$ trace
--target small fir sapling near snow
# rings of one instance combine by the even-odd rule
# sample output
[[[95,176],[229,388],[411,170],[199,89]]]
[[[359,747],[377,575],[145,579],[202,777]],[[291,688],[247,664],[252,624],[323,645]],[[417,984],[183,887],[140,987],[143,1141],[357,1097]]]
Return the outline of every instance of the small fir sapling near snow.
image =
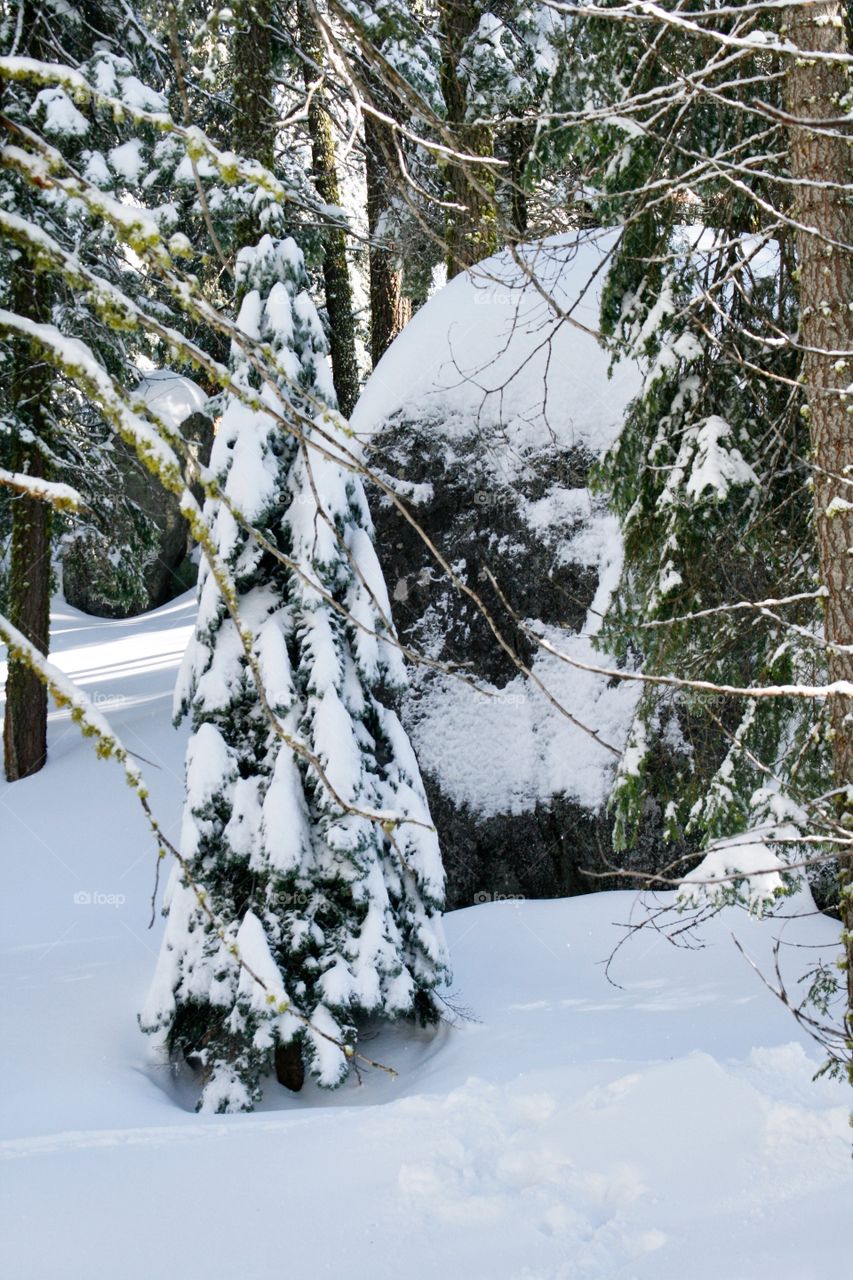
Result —
[[[292,435],[268,412],[248,407],[232,394],[225,394],[210,468],[233,507],[299,568],[290,568],[251,538],[222,499],[209,499],[204,511],[217,548],[236,582],[241,626],[248,631],[268,706],[287,738],[299,741],[320,764],[323,775],[275,731],[261,701],[240,637],[208,565],[201,568],[198,618],[176,691],[176,715],[191,714],[181,852],[225,932],[220,937],[179,865],[174,868],[166,895],[167,925],[155,977],[140,1021],[175,1062],[186,1059],[202,1068],[202,1110],[249,1110],[260,1095],[262,1077],[274,1067],[280,1081],[298,1089],[305,1069],[324,1087],[336,1087],[347,1077],[360,1019],[370,1016],[438,1018],[436,988],[448,971],[441,921],[445,876],[417,764],[399,718],[377,695],[405,679],[400,652],[392,642],[387,592],[372,542],[372,526],[360,477],[337,460],[339,450],[357,448],[337,413],[321,323],[308,293],[302,255],[293,240],[267,237],[238,254],[241,332],[270,346],[281,375],[261,385],[236,344],[231,354],[235,377],[273,412],[299,424]],[[237,961],[237,954],[264,983],[263,989]]]

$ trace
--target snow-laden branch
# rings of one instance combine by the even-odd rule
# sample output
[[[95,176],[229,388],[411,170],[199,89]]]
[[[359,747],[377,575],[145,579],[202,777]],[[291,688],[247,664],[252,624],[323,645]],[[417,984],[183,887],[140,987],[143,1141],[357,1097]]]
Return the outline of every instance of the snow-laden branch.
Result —
[[[85,507],[85,502],[77,490],[67,484],[51,481],[23,473],[13,472],[0,468],[0,486],[6,487],[20,494],[46,501],[57,510],[78,511]]]
[[[834,697],[853,698],[853,681],[839,680],[820,685],[792,684],[741,686],[684,678],[668,675],[653,675],[641,672],[623,670],[586,663],[560,650],[526,624],[521,623],[526,633],[545,651],[569,665],[585,671],[612,679],[639,682],[644,684],[668,687],[712,694],[761,699],[793,698],[820,701]]]
[[[348,229],[348,223],[342,220],[340,208],[319,203],[311,203],[277,178],[270,170],[258,162],[221,149],[196,125],[179,125],[167,110],[157,111],[106,93],[90,82],[81,72],[65,64],[46,62],[31,58],[3,56],[0,60],[0,80],[23,81],[43,86],[60,85],[74,101],[93,105],[109,111],[117,120],[129,118],[158,132],[171,135],[182,141],[192,162],[205,161],[213,167],[223,182],[231,186],[244,182],[262,191],[275,202],[281,204],[296,204],[323,218],[325,222],[336,222]],[[7,128],[17,131],[17,124],[4,119]]]
[[[815,0],[768,0],[761,4],[718,8],[710,4],[704,11],[676,9],[665,9],[651,0],[629,0],[621,6],[563,3],[559,0],[542,0],[546,7],[567,16],[603,19],[610,21],[660,25],[726,48],[752,53],[769,52],[792,60],[805,56],[799,46],[780,33],[758,29],[744,36],[729,33],[714,26],[721,16],[741,16],[744,12],[755,15],[813,6]],[[808,58],[817,62],[853,67],[853,55],[833,52],[808,50]]]

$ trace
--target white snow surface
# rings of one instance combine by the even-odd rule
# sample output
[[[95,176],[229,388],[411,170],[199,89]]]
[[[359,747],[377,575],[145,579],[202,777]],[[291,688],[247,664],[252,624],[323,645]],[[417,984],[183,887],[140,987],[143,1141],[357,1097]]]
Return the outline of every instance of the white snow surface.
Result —
[[[146,372],[135,391],[149,407],[172,428],[178,429],[190,414],[204,411],[208,398],[204,392],[192,379],[168,369],[156,369]]]
[[[594,812],[607,802],[618,757],[625,745],[639,695],[639,685],[629,681],[616,682],[571,665],[564,658],[540,648],[531,666],[537,684],[519,674],[500,689],[482,681],[477,689],[447,675],[436,675],[405,700],[406,723],[422,768],[441,777],[443,791],[458,805],[465,805],[485,816],[523,812],[562,793]],[[538,631],[564,657],[593,665],[613,665],[607,655],[594,647],[593,640],[621,572],[622,546],[616,519],[594,505],[585,489],[588,519],[562,553],[599,571],[598,587],[581,632],[555,627],[538,627]]]
[[[345,1274],[419,1280],[809,1280],[849,1273],[850,1089],[826,1080],[812,1083],[817,1051],[732,945],[732,931],[769,976],[774,938],[782,937],[782,968],[793,981],[817,953],[793,948],[834,942],[838,929],[826,918],[760,921],[730,910],[705,929],[705,950],[676,949],[655,933],[642,933],[618,953],[609,986],[602,967],[636,901],[631,893],[537,902],[493,902],[450,914],[446,921],[455,970],[453,999],[474,1017],[433,1033],[387,1027],[363,1044],[369,1056],[399,1069],[396,1081],[375,1069],[331,1094],[309,1087],[298,1098],[271,1084],[258,1114],[197,1116],[163,1069],[148,1065],[135,1016],[153,971],[162,922],[147,930],[156,851],[134,797],[114,764],[100,762],[64,713],[52,715],[49,766],[34,778],[0,786],[0,837],[5,855],[0,993],[5,1065],[2,1111],[0,1245],[3,1273],[19,1280],[147,1280],[163,1274],[193,1280],[264,1280],[282,1268],[299,1279]],[[53,661],[82,686],[141,762],[156,810],[174,838],[179,830],[185,733],[170,725],[171,690],[195,609],[189,595],[129,622],[92,619],[58,602],[53,619]]]
[[[624,362],[608,377],[609,358],[596,339],[601,288],[617,235],[611,230],[559,235],[516,250],[524,266],[519,266],[508,249],[457,276],[430,298],[384,355],[368,383],[350,420],[354,432],[367,438],[400,411],[408,419],[445,414],[444,433],[500,426],[509,451],[547,447],[551,440],[563,446],[582,445],[599,454],[613,443],[621,426],[624,407],[640,389],[640,369],[634,362]]]

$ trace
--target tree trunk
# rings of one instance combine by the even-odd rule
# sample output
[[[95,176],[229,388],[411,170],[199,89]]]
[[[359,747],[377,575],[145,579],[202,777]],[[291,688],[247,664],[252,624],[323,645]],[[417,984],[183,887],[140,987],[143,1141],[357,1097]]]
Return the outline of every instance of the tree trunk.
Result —
[[[274,88],[273,68],[272,0],[241,0],[234,6],[235,26],[231,67],[233,112],[231,127],[232,147],[238,154],[255,160],[271,170],[274,164],[277,117],[273,100]]]
[[[486,165],[448,162],[446,172],[446,197],[454,207],[446,211],[445,235],[448,278],[495,252],[497,248],[497,219],[494,195],[494,172]],[[456,150],[475,156],[490,157],[493,151],[493,141],[489,127],[468,124],[465,86],[459,75],[460,62],[467,41],[477,27],[481,14],[480,0],[440,0],[440,24],[443,46],[440,80],[445,104],[447,126],[452,134]]]
[[[276,1046],[274,1053],[274,1064],[277,1081],[292,1092],[299,1092],[304,1085],[305,1067],[300,1044],[294,1040],[284,1046]]]
[[[796,236],[799,268],[800,341],[804,349],[803,368],[811,436],[816,528],[822,585],[825,589],[825,635],[829,645],[853,645],[853,416],[841,393],[851,382],[853,342],[853,207],[849,188],[853,174],[853,136],[849,128],[819,128],[790,125],[790,171],[796,182],[793,214],[801,227]],[[803,59],[789,62],[785,100],[789,115],[801,121],[838,119],[851,81],[844,66]],[[846,54],[850,51],[843,3],[827,0],[807,8],[793,7],[786,11],[788,37],[801,49]],[[853,700],[834,697],[831,712],[836,787],[844,790],[840,808],[845,824],[853,827]],[[841,904],[847,965],[848,1029],[853,1039],[853,857],[841,859]],[[830,679],[853,681],[853,654],[829,650]],[[810,184],[835,184],[848,190]]]
[[[330,330],[330,349],[334,384],[340,410],[346,418],[350,415],[358,398],[359,384],[355,342],[355,327],[352,292],[346,255],[346,232],[331,226],[323,234],[325,298]],[[308,126],[311,144],[314,183],[321,200],[331,205],[341,205],[337,173],[333,125],[326,103],[324,90],[317,82],[321,78],[325,52],[322,40],[306,3],[300,0],[298,5],[301,49],[305,59],[304,74],[306,89],[312,90],[308,111]]]
[[[11,500],[12,522],[9,586],[9,619],[42,653],[48,654],[51,571],[51,506],[46,502],[21,495]],[[6,779],[13,782],[38,772],[46,763],[48,698],[44,684],[26,664],[12,659],[8,666],[4,730],[4,758]],[[19,437],[13,449],[12,468],[42,478],[46,476],[45,458],[39,446],[48,436],[47,406],[51,383],[51,371],[27,341],[20,340],[15,343],[15,362],[8,396],[16,418],[32,437],[31,441]],[[12,267],[15,274],[13,309],[19,314],[39,322],[50,318],[42,282],[19,262]]]
[[[411,317],[411,302],[402,293],[402,272],[394,261],[392,250],[382,244],[389,207],[389,157],[393,151],[393,140],[390,127],[366,115],[364,129],[366,158],[367,210],[368,225],[371,242],[369,261],[371,325],[371,356],[374,369],[385,351]]]
[[[524,124],[513,124],[507,132],[506,148],[509,171],[509,202],[511,227],[515,242],[523,241],[528,228],[528,203],[524,183],[525,171],[529,160],[534,131],[531,126]]]
[[[272,27],[273,9],[272,0],[239,0],[234,6],[234,29],[229,72],[232,108],[230,119],[230,145],[237,154],[256,161],[273,171],[275,164],[275,142],[277,130],[277,115],[274,103],[275,71]],[[252,209],[247,209],[230,227],[224,238],[229,256],[244,246],[255,245],[263,231]]]

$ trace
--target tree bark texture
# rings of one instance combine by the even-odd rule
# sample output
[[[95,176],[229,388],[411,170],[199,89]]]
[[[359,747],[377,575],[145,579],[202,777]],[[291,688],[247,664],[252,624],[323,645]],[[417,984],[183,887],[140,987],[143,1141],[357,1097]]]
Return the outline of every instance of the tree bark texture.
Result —
[[[495,252],[498,246],[494,172],[485,164],[448,161],[446,169],[446,199],[453,205],[445,214],[445,235],[448,278]],[[457,151],[474,156],[490,157],[494,151],[491,131],[487,126],[471,124],[468,120],[468,107],[464,82],[459,76],[460,62],[466,43],[477,27],[481,14],[480,0],[440,0],[440,27],[443,46],[440,78],[446,113],[446,121]]]
[[[389,156],[393,154],[393,140],[391,127],[367,115],[364,127],[366,160],[367,206],[368,225],[371,242],[369,261],[371,328],[371,358],[374,369],[384,353],[411,317],[411,302],[403,295],[403,277],[391,246],[382,245],[383,237],[386,233],[390,203]]]
[[[786,88],[786,108],[793,120],[789,132],[790,171],[796,182],[793,214],[799,226],[796,235],[799,278],[800,321],[799,338],[804,349],[803,376],[809,417],[814,478],[815,520],[821,579],[825,592],[825,634],[829,647],[830,679],[853,681],[853,654],[831,647],[853,645],[853,402],[842,394],[853,379],[853,135],[849,126],[809,125],[808,121],[833,121],[850,109],[843,103],[852,86],[846,67],[803,57],[790,63]],[[850,45],[843,3],[833,0],[805,8],[793,7],[786,11],[787,35],[801,50],[848,54]],[[831,723],[836,787],[843,789],[841,812],[846,825],[853,827],[853,700],[836,696],[831,703]],[[841,858],[841,904],[847,962],[848,1030],[853,1038],[853,857]]]
[[[18,495],[11,500],[12,517],[9,584],[9,620],[43,655],[49,651],[52,510],[48,502]],[[8,665],[4,727],[4,759],[6,779],[13,782],[38,772],[47,760],[47,688],[25,662],[11,660]],[[12,469],[45,479],[48,471],[42,447],[49,437],[49,399],[52,379],[50,369],[30,343],[20,338],[16,343],[9,395],[15,417],[24,428],[12,448]],[[20,262],[14,263],[14,309],[26,318],[41,322],[50,319],[44,282]]]
[[[272,170],[274,163],[277,120],[274,102],[274,56],[272,26],[273,9],[272,0],[241,0],[234,8],[235,26],[233,41],[232,69],[233,111],[231,133],[233,149],[239,154],[253,159]]]
[[[350,415],[358,398],[359,382],[355,340],[355,326],[352,291],[346,254],[346,234],[343,229],[328,227],[323,234],[325,299],[330,331],[330,349],[334,384],[340,411],[346,418]],[[322,71],[325,49],[307,4],[299,0],[300,45],[304,59],[304,81],[309,94],[308,124],[311,146],[314,184],[321,200],[330,205],[340,205],[340,192],[337,171],[333,125],[322,83]]]

